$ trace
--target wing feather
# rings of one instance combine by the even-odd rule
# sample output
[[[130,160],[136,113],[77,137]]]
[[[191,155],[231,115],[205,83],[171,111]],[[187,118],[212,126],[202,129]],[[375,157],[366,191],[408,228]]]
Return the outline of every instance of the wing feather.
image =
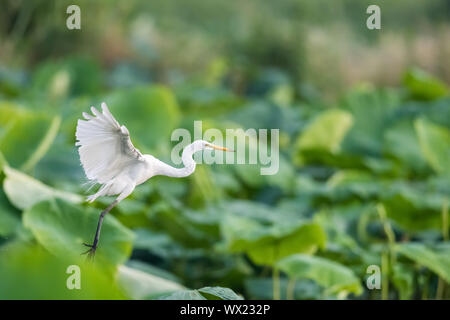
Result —
[[[79,146],[79,152],[81,163],[88,178],[105,186],[114,182],[113,179],[121,173],[126,167],[135,161],[143,161],[143,157],[140,151],[133,146],[130,137],[129,132],[125,126],[119,124],[109,110],[106,104],[102,103],[102,112],[91,106],[91,111],[94,116],[83,112],[83,116],[86,120],[78,120],[76,132],[76,146]]]

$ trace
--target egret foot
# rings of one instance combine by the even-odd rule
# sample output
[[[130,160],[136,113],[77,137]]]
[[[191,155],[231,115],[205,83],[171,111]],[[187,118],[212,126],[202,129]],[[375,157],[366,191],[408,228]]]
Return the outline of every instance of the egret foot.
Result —
[[[104,216],[120,201],[116,200],[108,206],[105,210],[101,212],[98,222],[96,231],[93,243],[91,246],[91,244],[83,243],[85,247],[86,246],[90,248],[89,250],[83,253],[89,255],[87,256],[89,260],[93,260],[94,258],[97,247],[98,241],[99,243],[100,232]]]
[[[97,244],[93,244],[93,245],[85,243],[83,243],[83,245],[90,248],[90,249],[83,253],[82,254],[82,255],[87,254],[87,259],[92,261],[94,259],[97,247]]]

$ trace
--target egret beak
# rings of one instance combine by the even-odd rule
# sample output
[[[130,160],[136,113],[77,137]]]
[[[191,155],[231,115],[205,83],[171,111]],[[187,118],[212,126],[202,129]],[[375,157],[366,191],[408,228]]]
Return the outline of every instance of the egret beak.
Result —
[[[230,152],[234,152],[234,150],[229,149],[225,147],[222,147],[211,144],[208,144],[208,147],[211,147],[212,149],[224,151]]]

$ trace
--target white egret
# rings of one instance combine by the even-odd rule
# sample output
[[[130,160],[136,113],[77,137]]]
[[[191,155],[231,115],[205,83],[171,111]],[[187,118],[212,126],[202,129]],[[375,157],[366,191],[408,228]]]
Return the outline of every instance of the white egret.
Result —
[[[156,175],[162,175],[181,178],[191,175],[196,168],[196,164],[192,157],[195,152],[203,150],[215,150],[232,151],[226,148],[214,145],[204,140],[197,140],[184,148],[182,155],[183,168],[176,168],[169,165],[148,154],[142,154],[131,142],[128,128],[120,125],[108,109],[105,102],[101,103],[102,113],[95,108],[91,106],[92,115],[83,112],[83,117],[87,120],[78,120],[76,135],[78,150],[81,162],[88,180],[101,185],[98,192],[88,197],[87,201],[92,202],[100,196],[119,195],[100,215],[93,243],[84,245],[91,248],[86,252],[93,258],[98,245],[103,218],[118,203],[132,193],[136,186],[141,184]]]

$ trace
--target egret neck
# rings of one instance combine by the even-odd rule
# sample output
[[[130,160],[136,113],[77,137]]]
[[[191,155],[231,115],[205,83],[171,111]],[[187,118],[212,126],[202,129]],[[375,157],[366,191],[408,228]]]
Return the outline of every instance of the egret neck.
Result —
[[[176,168],[161,161],[157,159],[158,161],[156,164],[155,175],[162,175],[172,177],[176,177],[180,178],[182,177],[186,177],[190,175],[194,172],[196,167],[196,163],[193,158],[194,153],[203,149],[198,141],[195,141],[189,145],[185,147],[182,153],[182,160],[184,167],[180,168]]]

